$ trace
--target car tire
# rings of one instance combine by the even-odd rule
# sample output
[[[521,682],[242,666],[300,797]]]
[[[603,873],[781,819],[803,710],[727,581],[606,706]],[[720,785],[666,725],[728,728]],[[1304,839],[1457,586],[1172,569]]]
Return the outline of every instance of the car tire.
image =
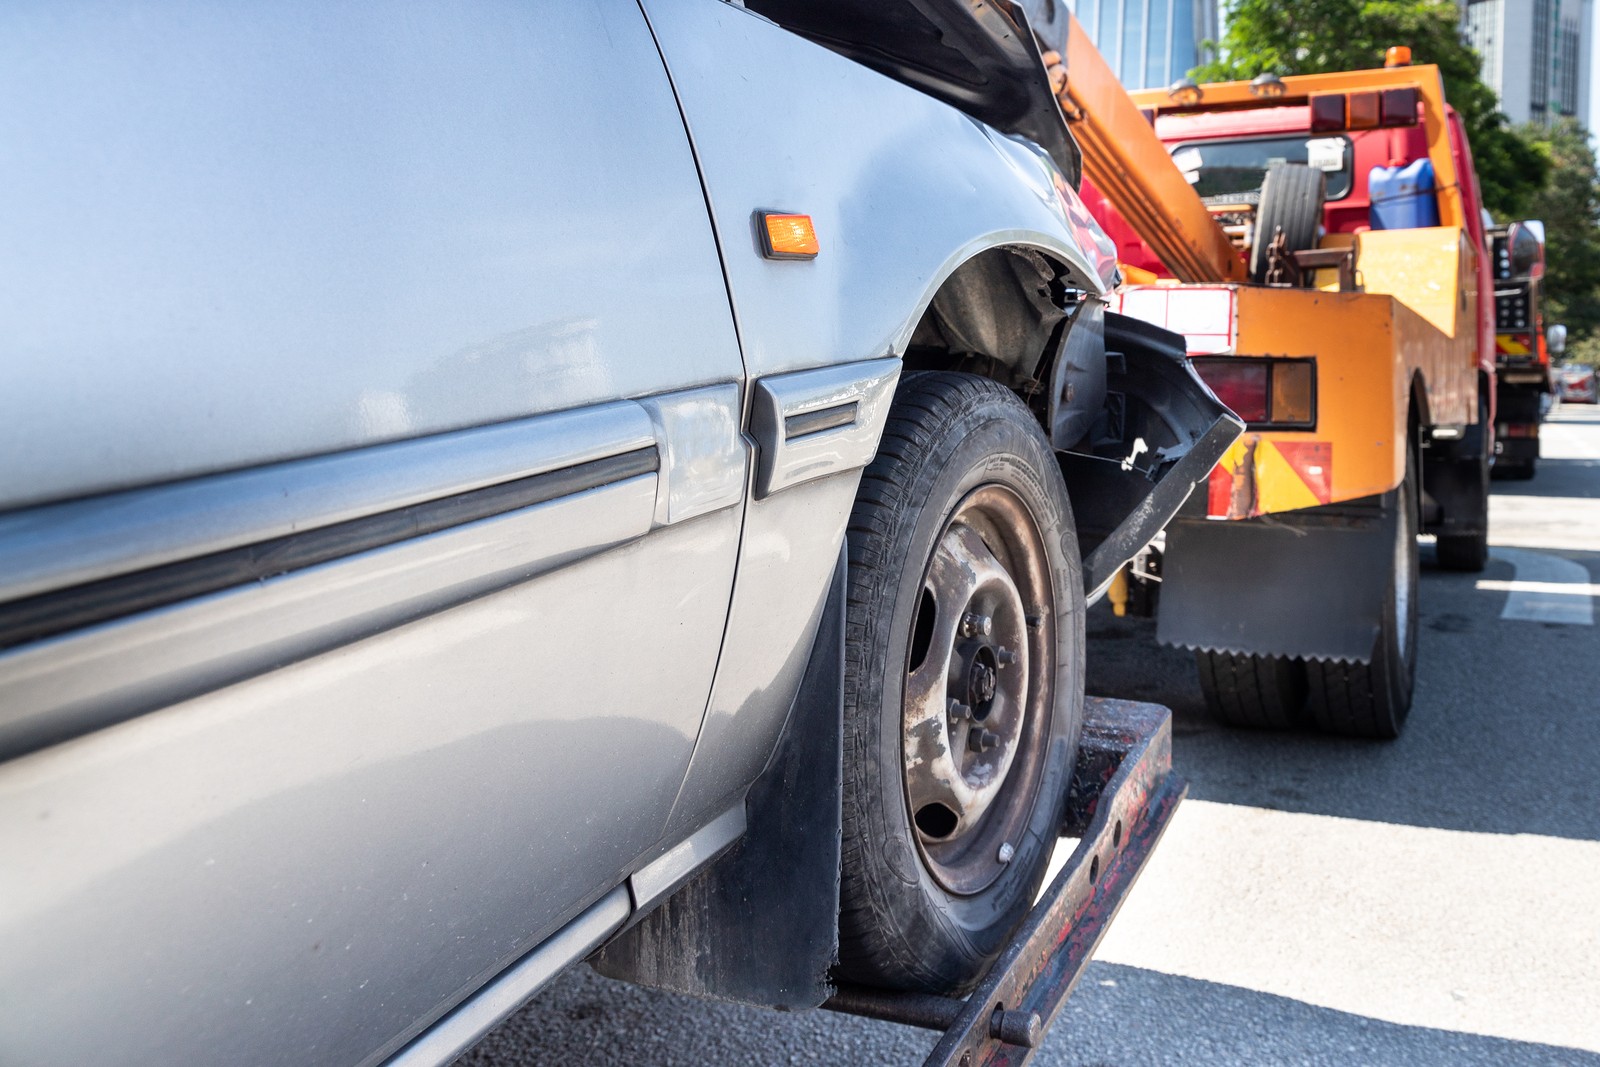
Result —
[[[1283,229],[1288,251],[1292,253],[1315,247],[1325,199],[1326,182],[1324,173],[1302,164],[1279,163],[1269,167],[1262,185],[1251,244],[1249,264],[1252,282],[1266,283],[1270,267],[1268,251],[1278,228]]]
[[[1384,496],[1382,507],[1396,511],[1393,533],[1393,560],[1371,660],[1365,663],[1330,660],[1306,660],[1310,718],[1324,731],[1358,737],[1392,740],[1401,734],[1412,704],[1417,654],[1418,545],[1417,534],[1419,508],[1415,457],[1408,453],[1407,471],[1400,486]]]
[[[1215,718],[1228,725],[1256,729],[1289,730],[1307,725],[1305,714],[1308,687],[1305,663],[1293,657],[1241,654],[1196,650],[1196,661],[1202,690],[1208,707]]]
[[[838,981],[852,984],[940,993],[962,992],[976,982],[1030,908],[1057,838],[1083,717],[1084,595],[1075,527],[1057,458],[1034,417],[1012,391],[988,379],[946,372],[913,372],[902,378],[876,459],[864,474],[850,523],[845,680],[845,750]]]

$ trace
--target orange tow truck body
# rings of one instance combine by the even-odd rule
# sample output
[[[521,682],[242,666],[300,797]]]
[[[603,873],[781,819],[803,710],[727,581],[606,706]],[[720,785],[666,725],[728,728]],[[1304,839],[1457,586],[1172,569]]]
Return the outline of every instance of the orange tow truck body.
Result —
[[[1181,334],[1193,366],[1248,427],[1168,531],[1165,558],[1131,572],[1135,579],[1160,579],[1158,606],[1160,640],[1206,655],[1298,678],[1303,703],[1306,663],[1345,663],[1388,678],[1383,659],[1415,655],[1404,619],[1396,623],[1395,589],[1415,581],[1415,531],[1438,534],[1442,564],[1478,570],[1486,559],[1488,471],[1494,451],[1494,297],[1479,189],[1462,123],[1446,101],[1438,68],[1424,64],[1127,92],[1074,21],[1059,42],[1058,98],[1084,154],[1084,202],[1117,244],[1125,280],[1108,309]],[[1282,197],[1271,200],[1272,174],[1288,173],[1318,197],[1299,201],[1304,232],[1292,242]],[[1403,713],[1411,701],[1408,664],[1385,698]],[[1392,736],[1396,722],[1349,730]]]

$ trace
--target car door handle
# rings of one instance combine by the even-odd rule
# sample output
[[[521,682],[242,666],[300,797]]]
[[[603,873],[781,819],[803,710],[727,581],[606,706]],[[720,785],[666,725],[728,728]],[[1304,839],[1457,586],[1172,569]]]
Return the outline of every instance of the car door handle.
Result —
[[[759,499],[797,484],[866,466],[875,455],[902,365],[898,358],[889,357],[762,378],[755,383],[752,398],[751,433],[759,447],[754,496]]]

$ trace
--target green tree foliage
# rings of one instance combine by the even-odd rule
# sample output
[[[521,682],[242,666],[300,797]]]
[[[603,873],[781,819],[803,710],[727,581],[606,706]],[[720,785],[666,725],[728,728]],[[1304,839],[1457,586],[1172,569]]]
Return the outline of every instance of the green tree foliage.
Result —
[[[1550,177],[1546,187],[1532,198],[1526,216],[1545,222],[1547,274],[1544,289],[1547,322],[1563,322],[1569,329],[1569,356],[1588,362],[1600,361],[1600,179],[1595,152],[1585,130],[1574,120],[1566,119],[1551,128],[1526,127],[1524,131],[1550,162]]]
[[[1235,0],[1215,61],[1196,69],[1192,76],[1201,81],[1247,79],[1268,71],[1282,75],[1332,72],[1381,66],[1388,46],[1410,45],[1415,63],[1431,63],[1439,66],[1448,99],[1464,120],[1486,206],[1499,217],[1518,217],[1532,196],[1544,185],[1548,162],[1526,136],[1508,126],[1492,91],[1479,79],[1480,59],[1459,34],[1459,8],[1449,0]]]
[[[1569,342],[1563,358],[1568,362],[1582,363],[1592,365],[1600,365],[1600,334],[1596,334]]]

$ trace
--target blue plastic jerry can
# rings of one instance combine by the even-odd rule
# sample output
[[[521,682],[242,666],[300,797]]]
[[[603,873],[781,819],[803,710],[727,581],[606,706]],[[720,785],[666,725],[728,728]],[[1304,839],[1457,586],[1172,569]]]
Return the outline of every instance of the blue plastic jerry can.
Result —
[[[1374,230],[1431,227],[1439,226],[1439,212],[1435,192],[1435,178],[1431,160],[1422,157],[1403,167],[1395,166],[1373,167],[1369,174],[1368,185],[1370,201],[1370,225]]]

